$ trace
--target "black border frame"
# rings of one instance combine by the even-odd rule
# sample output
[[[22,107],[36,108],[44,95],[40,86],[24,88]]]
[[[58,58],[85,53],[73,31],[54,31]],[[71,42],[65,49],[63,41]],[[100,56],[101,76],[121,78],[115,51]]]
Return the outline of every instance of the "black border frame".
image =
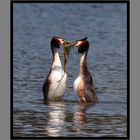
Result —
[[[10,106],[10,139],[102,139],[106,140],[110,139],[114,140],[119,139],[123,140],[130,139],[130,1],[128,0],[86,0],[88,1],[80,0],[71,0],[67,1],[67,0],[62,1],[58,0],[21,0],[11,0],[10,3]],[[13,136],[13,4],[15,3],[126,3],[127,5],[127,136],[125,137],[17,137]]]

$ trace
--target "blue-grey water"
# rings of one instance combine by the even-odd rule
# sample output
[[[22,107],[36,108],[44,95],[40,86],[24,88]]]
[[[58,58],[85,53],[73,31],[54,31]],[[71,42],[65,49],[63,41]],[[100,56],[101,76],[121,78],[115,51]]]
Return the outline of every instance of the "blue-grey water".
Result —
[[[127,133],[127,10],[126,4],[120,3],[110,4],[112,3],[91,3],[87,4],[75,3],[59,3],[49,4],[41,3],[43,4],[35,3],[26,4],[20,3],[14,3],[14,9],[13,28],[14,32],[13,59],[13,72],[14,70],[13,79],[13,135],[23,137],[47,137],[51,136],[82,137],[126,137]],[[78,102],[78,98],[73,89],[73,83],[78,75],[79,69],[79,64],[80,56],[77,52],[76,48],[72,49],[68,62],[67,74],[68,76],[67,83],[67,87],[65,92],[64,101],[60,102],[53,102],[48,105],[43,105],[43,100],[42,85],[49,72],[52,61],[52,55],[50,47],[50,41],[53,36],[59,36],[64,38],[67,40],[76,40],[87,36],[90,43],[90,46],[88,56],[88,66],[93,78],[97,96],[99,99],[99,103],[89,107],[86,107]],[[61,46],[59,52],[63,63],[63,48]]]

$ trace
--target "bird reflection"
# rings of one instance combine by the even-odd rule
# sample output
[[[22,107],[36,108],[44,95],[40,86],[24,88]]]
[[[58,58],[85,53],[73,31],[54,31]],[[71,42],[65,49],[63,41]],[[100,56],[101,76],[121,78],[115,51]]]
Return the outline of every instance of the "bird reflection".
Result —
[[[77,110],[74,115],[74,126],[73,131],[80,131],[81,129],[84,125],[85,123],[86,125],[87,118],[86,111],[89,107],[93,107],[96,103],[95,104],[91,104],[79,103],[77,107]]]
[[[64,127],[65,111],[65,105],[63,101],[59,101],[61,102],[50,102],[48,105],[48,106],[50,110],[50,111],[47,115],[47,124],[46,129],[45,127],[48,136],[56,137],[61,136],[63,136]]]
[[[85,115],[86,111],[86,105],[84,103],[80,103],[76,112],[74,116],[75,122],[77,125],[80,125],[85,123],[86,119],[86,113]]]

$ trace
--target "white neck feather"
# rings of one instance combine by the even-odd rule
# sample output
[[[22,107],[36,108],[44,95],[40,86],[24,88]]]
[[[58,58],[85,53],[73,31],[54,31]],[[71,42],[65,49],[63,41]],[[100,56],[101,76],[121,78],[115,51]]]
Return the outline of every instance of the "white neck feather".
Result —
[[[61,61],[59,55],[58,51],[57,53],[56,51],[54,54],[54,60],[53,61],[52,68],[55,66],[62,66]]]

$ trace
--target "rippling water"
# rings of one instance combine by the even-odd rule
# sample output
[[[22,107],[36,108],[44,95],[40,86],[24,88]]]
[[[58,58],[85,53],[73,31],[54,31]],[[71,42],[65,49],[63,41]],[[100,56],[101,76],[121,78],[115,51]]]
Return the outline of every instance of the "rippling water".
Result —
[[[14,26],[13,67],[14,72],[13,77],[14,82],[13,85],[13,136],[32,137],[65,136],[74,137],[82,136],[83,137],[87,136],[90,137],[126,137],[127,129],[127,62],[127,39],[126,35],[127,33],[126,4],[97,3],[81,4],[64,3],[60,4],[39,4],[35,3],[21,4],[14,4],[14,20],[13,18]],[[73,90],[73,83],[78,74],[79,68],[79,62],[80,56],[75,49],[72,50],[68,62],[68,67],[67,71],[68,77],[67,86],[63,102],[53,102],[48,105],[44,105],[42,102],[43,96],[42,89],[42,85],[51,68],[52,56],[50,46],[50,41],[53,36],[61,36],[68,40],[75,40],[87,36],[90,43],[90,47],[88,55],[88,66],[93,78],[96,89],[96,92],[99,99],[99,103],[92,106],[86,106],[78,102],[77,96]],[[63,62],[63,50],[60,48],[60,55]]]

